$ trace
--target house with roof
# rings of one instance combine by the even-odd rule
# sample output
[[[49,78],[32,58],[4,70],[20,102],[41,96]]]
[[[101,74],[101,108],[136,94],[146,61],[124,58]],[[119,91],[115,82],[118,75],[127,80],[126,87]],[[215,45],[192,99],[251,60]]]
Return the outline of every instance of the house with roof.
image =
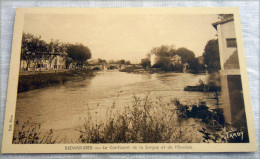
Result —
[[[44,54],[40,56],[40,55],[36,58],[32,58],[31,60],[25,61],[26,60],[21,60],[20,65],[20,71],[40,71],[57,70],[66,69],[66,54],[61,52],[59,53],[51,53],[47,55],[47,53],[37,53],[40,54]],[[27,63],[28,61],[28,69],[27,67]]]

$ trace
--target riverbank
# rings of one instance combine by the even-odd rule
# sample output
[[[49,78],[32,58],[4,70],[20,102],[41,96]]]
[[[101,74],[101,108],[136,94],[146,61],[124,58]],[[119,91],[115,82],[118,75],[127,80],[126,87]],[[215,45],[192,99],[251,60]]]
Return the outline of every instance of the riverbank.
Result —
[[[156,73],[164,73],[164,71],[162,71],[158,68],[151,68],[135,67],[129,67],[119,70],[121,72],[133,73],[140,74],[151,73],[149,74]]]
[[[18,93],[23,92],[25,92],[31,90],[38,89],[42,88],[56,85],[63,84],[68,81],[80,81],[86,79],[86,77],[90,77],[94,76],[94,71],[90,70],[83,69],[79,69],[77,70],[71,70],[62,72],[58,72],[44,73],[39,73],[31,75],[21,75],[19,76],[18,87]]]
[[[130,73],[142,74],[146,74],[161,73],[172,72],[181,73],[184,71],[175,70],[177,71],[163,71],[162,69],[158,68],[146,67],[148,68],[142,67],[127,67],[118,71]],[[187,70],[184,72],[188,73],[195,74],[206,74],[206,71],[198,71]]]
[[[219,86],[211,86],[204,84],[199,84],[201,85],[191,86],[186,86],[184,89],[184,91],[190,91],[205,92],[219,92],[221,91],[221,87]]]

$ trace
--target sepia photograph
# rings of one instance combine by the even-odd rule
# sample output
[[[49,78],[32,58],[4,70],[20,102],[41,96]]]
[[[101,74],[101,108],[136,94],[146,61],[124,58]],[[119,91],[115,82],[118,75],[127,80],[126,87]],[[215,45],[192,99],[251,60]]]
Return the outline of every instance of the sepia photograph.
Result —
[[[71,14],[72,12],[34,12],[27,12],[21,9],[23,13],[18,34],[17,57],[17,79],[16,90],[12,92],[16,99],[13,113],[11,116],[13,124],[11,128],[11,145],[64,144],[79,144],[166,143],[236,143],[249,144],[253,138],[249,135],[247,107],[245,100],[240,67],[241,63],[240,59],[242,55],[238,49],[237,37],[235,23],[236,19],[233,12],[228,13],[224,12],[187,14],[183,11],[179,14],[154,10],[131,12],[114,10],[109,13],[101,9],[96,12]],[[115,146],[115,149],[125,149],[126,147]],[[156,149],[155,147],[145,149]],[[8,121],[10,117],[6,117]]]

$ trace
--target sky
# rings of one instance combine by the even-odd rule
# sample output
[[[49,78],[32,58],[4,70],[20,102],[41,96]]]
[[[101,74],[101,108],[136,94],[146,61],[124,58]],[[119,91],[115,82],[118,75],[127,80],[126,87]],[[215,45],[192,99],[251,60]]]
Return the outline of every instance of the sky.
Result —
[[[145,58],[147,53],[154,47],[165,45],[173,45],[177,48],[184,47],[194,52],[196,57],[201,56],[208,40],[216,38],[216,31],[211,24],[218,21],[217,15],[213,14],[209,15],[197,15],[156,14],[108,14],[110,15],[92,14],[87,15],[85,14],[26,14],[24,21],[24,33],[30,33],[37,36],[41,36],[43,40],[50,41],[51,39],[61,41],[59,42],[81,43],[88,47],[91,51],[92,55],[92,59],[102,58],[108,60],[117,60],[122,59],[129,60],[133,63],[138,63],[143,58]]]

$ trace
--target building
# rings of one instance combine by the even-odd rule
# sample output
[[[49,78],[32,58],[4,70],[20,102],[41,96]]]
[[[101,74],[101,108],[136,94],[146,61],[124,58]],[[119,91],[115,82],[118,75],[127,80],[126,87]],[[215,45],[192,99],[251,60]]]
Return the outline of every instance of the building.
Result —
[[[219,47],[220,58],[221,72],[220,70],[221,80],[222,96],[224,112],[226,122],[232,124],[232,126],[239,128],[246,127],[246,118],[244,104],[243,94],[239,64],[236,38],[234,22],[234,18],[229,18],[222,20],[212,24],[215,29],[217,30]]]
[[[177,55],[174,55],[174,56],[170,58],[171,63],[174,65],[178,64],[182,64],[181,60],[181,56]],[[148,60],[150,60],[151,64],[152,67],[155,63],[156,61],[156,55],[154,54],[148,54]],[[143,60],[145,60],[144,58]]]
[[[47,57],[46,55],[41,58],[35,58],[31,60],[27,61],[23,60],[21,60],[20,65],[20,71],[42,71],[55,70],[66,69],[66,57],[65,53],[54,53],[56,54],[51,54],[51,56],[48,56],[50,58],[45,58],[43,57]],[[29,63],[27,69],[27,62]]]
[[[174,55],[171,59],[170,57],[170,60],[173,65],[182,64],[181,58],[182,57],[178,55]]]
[[[152,66],[155,64],[155,54],[150,54],[149,58],[150,57],[149,59],[151,63],[151,67]]]

